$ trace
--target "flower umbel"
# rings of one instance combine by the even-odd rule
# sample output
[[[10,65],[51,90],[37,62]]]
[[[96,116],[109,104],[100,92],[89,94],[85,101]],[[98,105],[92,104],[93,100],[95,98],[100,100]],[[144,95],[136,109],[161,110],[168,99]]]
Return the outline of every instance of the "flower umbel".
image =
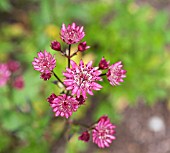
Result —
[[[122,68],[123,66],[121,61],[117,62],[116,63],[111,65],[112,66],[109,66],[107,74],[106,72],[107,78],[112,86],[120,85],[119,81],[120,82],[123,82],[123,78],[127,77],[126,76],[125,73],[126,75],[126,70],[123,70]]]
[[[67,78],[64,80],[64,84],[65,84],[67,88],[65,89],[73,91],[72,92],[72,95],[74,95],[76,94],[79,99],[81,93],[83,97],[86,98],[86,93],[93,95],[92,89],[93,90],[99,90],[103,87],[97,83],[96,82],[96,81],[100,81],[103,79],[99,76],[101,73],[101,71],[97,69],[99,68],[97,67],[92,67],[92,61],[91,61],[85,65],[84,66],[84,62],[81,60],[79,65],[78,65],[73,61],[72,60],[70,61],[72,68],[66,68],[66,72],[63,73],[63,75]]]
[[[83,30],[84,27],[83,26],[81,27],[75,25],[77,24],[73,23],[71,24],[73,25],[68,25],[67,29],[65,25],[66,24],[62,24],[62,27],[60,32],[60,36],[63,41],[68,44],[72,44],[77,43],[82,40],[85,35],[85,34]]]
[[[97,144],[98,146],[98,147],[102,148],[109,147],[111,142],[115,139],[117,138],[113,135],[115,132],[115,126],[111,123],[109,118],[105,115],[101,117],[98,122],[95,126],[93,130],[92,131],[92,136],[93,142]]]
[[[33,66],[35,70],[36,70],[42,73],[51,73],[51,71],[55,68],[56,64],[56,60],[55,59],[50,53],[45,50],[44,49],[44,54],[43,52],[39,52],[38,54],[38,58],[34,58],[34,61],[32,63]]]
[[[80,106],[78,105],[79,103],[74,97],[66,95],[67,94],[63,94],[59,96],[58,96],[51,101],[49,98],[48,101],[50,101],[50,105],[53,109],[54,113],[55,111],[55,116],[60,116],[64,117],[65,116],[67,118],[71,116],[73,112],[77,111],[78,107]],[[54,96],[50,98],[52,98],[55,96],[53,95]]]
[[[11,73],[8,68],[7,64],[0,64],[0,87],[5,85],[7,82],[11,74]]]

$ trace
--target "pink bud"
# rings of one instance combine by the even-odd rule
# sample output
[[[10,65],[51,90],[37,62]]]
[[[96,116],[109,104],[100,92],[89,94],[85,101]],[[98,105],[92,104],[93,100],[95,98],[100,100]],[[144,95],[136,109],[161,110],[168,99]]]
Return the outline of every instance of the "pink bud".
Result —
[[[82,52],[90,48],[91,47],[86,45],[86,40],[85,42],[81,42],[78,46],[78,51],[81,51]]]
[[[109,60],[108,63],[103,56],[101,60],[99,63],[99,69],[102,69],[103,70],[108,68],[109,66],[109,62],[110,64]]]
[[[106,115],[104,115],[100,117],[98,121],[98,122],[103,120],[104,121],[108,120],[108,116]]]
[[[51,42],[51,47],[52,49],[57,51],[61,51],[61,46],[59,42],[55,40]]]
[[[83,96],[81,94],[79,98],[77,96],[76,99],[79,103],[79,105],[80,105],[84,104],[85,100]]]
[[[45,81],[49,80],[51,77],[51,73],[43,73],[40,75],[40,79],[41,78]]]
[[[15,79],[13,83],[13,87],[19,89],[23,89],[24,85],[24,81],[22,77],[23,76],[20,76],[16,78]]]
[[[57,97],[53,92],[47,99],[48,102],[51,103],[52,103],[55,98],[57,98]]]
[[[78,139],[84,141],[84,142],[88,142],[90,138],[90,135],[88,131],[84,131],[79,137]]]

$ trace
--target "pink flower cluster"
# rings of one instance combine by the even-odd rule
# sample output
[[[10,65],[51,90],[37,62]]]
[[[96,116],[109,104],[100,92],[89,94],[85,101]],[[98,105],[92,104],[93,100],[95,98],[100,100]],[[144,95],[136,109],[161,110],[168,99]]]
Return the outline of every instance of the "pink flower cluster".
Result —
[[[9,84],[9,85],[17,89],[22,89],[24,86],[24,82],[23,78],[20,74],[20,68],[21,70],[20,63],[17,61],[11,60],[6,63],[0,64],[0,87],[1,87],[7,84],[8,82]]]
[[[68,60],[68,65],[63,73],[64,78],[63,82],[57,75],[54,70],[56,66],[56,59],[51,53],[46,51],[46,50],[38,52],[38,57],[35,57],[32,63],[35,70],[40,72],[40,78],[46,81],[50,79],[53,74],[56,80],[52,82],[56,84],[63,90],[59,96],[54,93],[52,93],[47,99],[48,102],[56,116],[60,116],[63,117],[68,118],[75,112],[76,112],[79,107],[84,104],[87,98],[87,94],[93,95],[95,91],[101,90],[102,86],[99,83],[99,81],[103,81],[102,77],[106,76],[109,83],[113,86],[120,85],[120,84],[126,76],[126,70],[123,70],[123,65],[121,61],[116,62],[112,64],[103,57],[100,61],[97,67],[93,66],[93,60],[86,63],[81,59],[79,63],[77,63],[71,59],[74,56],[79,52],[83,52],[90,48],[85,41],[83,42],[79,42],[85,37],[84,26],[78,26],[74,23],[67,26],[63,23],[60,32],[60,37],[62,41],[68,45],[68,49],[63,50],[61,44],[56,40],[51,41],[51,48],[52,50],[60,52],[62,56],[66,57]],[[90,135],[89,131],[92,130],[92,136],[93,142],[97,144],[101,148],[109,147],[110,143],[115,139],[114,132],[115,134],[115,126],[111,123],[109,118],[105,115],[104,115],[91,127],[84,132],[82,134],[78,139],[86,142],[90,139]],[[72,54],[71,50],[71,46],[77,44],[75,43],[79,43],[76,50]]]
[[[113,135],[115,134],[115,130],[116,126],[111,123],[110,120],[107,115],[102,115],[104,116],[101,116],[97,123],[93,125],[92,133],[92,137],[93,143],[97,144],[99,146],[97,147],[104,148],[109,147],[113,140],[114,140],[117,138]],[[87,131],[85,131],[79,136],[79,140],[81,140],[85,142],[88,142],[90,138],[90,134],[89,131],[85,130]]]

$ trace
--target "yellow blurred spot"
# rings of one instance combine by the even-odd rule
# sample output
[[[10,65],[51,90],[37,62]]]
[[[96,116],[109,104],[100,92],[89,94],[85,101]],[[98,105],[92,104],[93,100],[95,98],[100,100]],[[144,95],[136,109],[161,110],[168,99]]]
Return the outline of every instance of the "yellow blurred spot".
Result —
[[[106,4],[110,4],[110,5],[114,3],[114,1],[112,0],[101,0],[101,2],[104,2]]]
[[[139,7],[136,3],[130,3],[128,7],[128,9],[129,13],[134,14],[138,11]]]
[[[96,59],[96,55],[93,53],[90,53],[86,54],[84,57],[83,55],[83,59],[84,63],[88,63],[90,61],[94,61]]]
[[[116,107],[118,111],[118,112],[122,112],[128,105],[128,99],[127,101],[126,97],[122,96],[124,97],[120,97],[117,101],[116,103]]]
[[[20,23],[14,23],[16,24],[6,25],[4,28],[5,33],[9,35],[9,37],[12,36],[12,37],[23,36],[25,33],[26,35],[26,30],[25,30],[23,25]]]
[[[43,101],[35,101],[37,102],[33,102],[33,107],[38,115],[40,116],[44,114],[46,110],[45,107],[46,109],[46,103]]]
[[[76,55],[71,59],[73,60],[77,63],[79,63],[82,58],[82,53],[80,52],[78,52],[77,55]],[[77,50],[77,46],[72,46],[71,49],[71,54],[72,54]]]
[[[2,61],[6,61],[8,57],[7,58],[7,54],[1,53],[0,55],[0,59],[1,63]]]
[[[59,32],[60,34],[60,28],[54,25],[51,24],[47,26],[45,30],[46,35],[50,38],[58,40],[59,38],[60,40]]]
[[[146,15],[147,20],[153,20],[155,18],[156,14],[156,9],[152,7],[148,10],[148,11]]]
[[[63,129],[65,124],[65,120],[59,120],[61,121],[53,122],[52,125],[52,130],[54,133],[58,133],[62,132]]]

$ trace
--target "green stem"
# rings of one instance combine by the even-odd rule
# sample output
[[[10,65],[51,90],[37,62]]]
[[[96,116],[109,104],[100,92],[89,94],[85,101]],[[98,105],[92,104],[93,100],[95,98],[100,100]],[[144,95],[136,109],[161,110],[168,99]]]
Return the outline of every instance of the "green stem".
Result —
[[[101,74],[98,76],[105,76],[107,74],[105,73]]]
[[[68,50],[68,68],[70,68],[70,60],[71,56],[70,58],[71,49],[71,45],[70,43]]]
[[[53,70],[52,72],[58,81],[65,87],[64,83],[62,81],[56,74]]]

